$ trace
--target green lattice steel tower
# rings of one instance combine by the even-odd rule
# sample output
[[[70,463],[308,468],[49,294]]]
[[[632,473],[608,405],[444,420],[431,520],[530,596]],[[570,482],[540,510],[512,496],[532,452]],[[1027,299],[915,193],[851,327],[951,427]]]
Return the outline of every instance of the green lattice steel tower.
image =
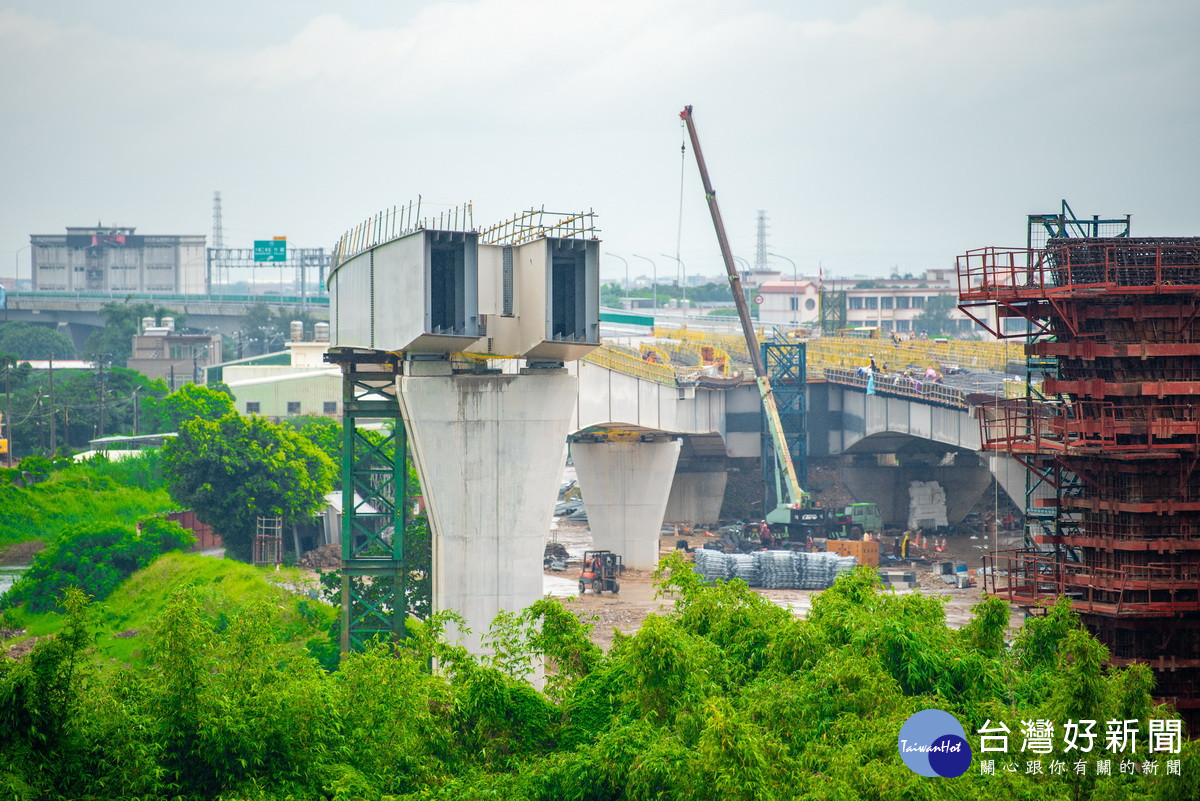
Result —
[[[376,638],[404,638],[406,613],[404,560],[407,519],[407,438],[396,395],[395,380],[400,368],[398,354],[355,349],[332,349],[325,359],[340,366],[343,374],[342,491],[343,505],[341,532],[342,561],[341,652],[361,649],[364,644]],[[370,438],[357,424],[364,419],[394,421],[391,427]]]
[[[834,333],[843,328],[847,327],[847,294],[845,290],[827,290],[822,288],[820,292],[819,320],[822,333],[827,335]]]
[[[801,487],[807,486],[807,415],[806,344],[802,342],[791,343],[766,340],[761,346],[763,360],[777,407],[781,425],[793,463],[797,479]],[[777,473],[774,448],[770,437],[764,436],[762,442],[764,488],[764,507],[767,512],[775,508],[782,499]]]

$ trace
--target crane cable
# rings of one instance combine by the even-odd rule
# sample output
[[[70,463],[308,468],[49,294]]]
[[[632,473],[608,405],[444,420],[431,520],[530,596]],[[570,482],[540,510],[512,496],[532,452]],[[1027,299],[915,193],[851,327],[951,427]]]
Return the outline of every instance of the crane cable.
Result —
[[[677,237],[675,257],[681,273],[681,285],[682,299],[686,302],[686,277],[683,273],[682,262],[680,258],[682,223],[682,218],[684,203],[685,169],[686,165],[686,140],[687,134],[684,122],[681,118],[680,122],[681,138],[681,145],[680,149],[681,157],[680,185],[679,206],[677,221]]]

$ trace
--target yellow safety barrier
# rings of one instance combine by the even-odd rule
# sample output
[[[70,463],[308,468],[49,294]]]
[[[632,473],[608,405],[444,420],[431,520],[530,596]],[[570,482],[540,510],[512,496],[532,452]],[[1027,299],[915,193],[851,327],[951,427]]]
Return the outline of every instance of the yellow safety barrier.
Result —
[[[582,360],[612,370],[647,380],[675,387],[678,383],[675,370],[669,366],[650,363],[642,359],[636,351],[616,345],[603,345],[588,353]]]
[[[642,343],[639,347],[639,357],[644,361],[656,364],[670,366],[674,366],[674,363],[669,352],[665,349],[648,343]]]
[[[1010,365],[1024,363],[1022,343],[1006,341],[914,340],[895,342],[888,339],[870,340],[836,337],[805,340],[808,374],[814,378],[822,376],[827,369],[854,370],[868,365],[873,357],[878,369],[900,374],[907,370],[923,375],[929,367],[941,372],[954,369],[1006,372]],[[750,377],[750,359],[744,338],[735,334],[707,332],[693,329],[656,327],[657,343],[641,345],[638,350],[607,344],[587,355],[585,360],[616,371],[664,384],[676,385],[680,379],[689,380],[702,373],[713,374],[712,365],[717,365],[717,372],[725,378],[738,372]],[[1004,388],[1007,398],[1025,395],[1024,381],[1007,381]],[[650,354],[662,363],[655,364],[646,360],[645,355]],[[702,348],[711,348],[711,356],[703,352]]]
[[[723,350],[738,363],[748,367],[751,362],[745,338],[739,334],[725,334],[701,331],[692,329],[656,327],[654,331],[655,338],[663,338],[715,346]]]
[[[818,339],[805,340],[809,370],[831,367],[851,368],[868,365],[873,356],[878,367],[886,363],[891,370],[918,369],[922,371],[930,367],[942,371],[955,367],[970,370],[985,370],[1004,372],[1008,365],[1025,361],[1022,345],[1016,342],[915,339],[895,342],[889,339],[870,340],[839,337],[825,337]],[[655,336],[684,341],[707,344],[722,348],[742,367],[749,367],[750,359],[744,338],[738,335],[713,333],[689,329],[660,328],[655,328]]]

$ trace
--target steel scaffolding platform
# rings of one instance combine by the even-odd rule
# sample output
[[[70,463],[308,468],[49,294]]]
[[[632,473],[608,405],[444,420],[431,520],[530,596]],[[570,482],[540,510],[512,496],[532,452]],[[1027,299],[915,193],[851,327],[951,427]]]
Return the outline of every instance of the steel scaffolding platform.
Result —
[[[1156,671],[1158,699],[1175,704],[1192,726],[1200,721],[1200,469],[1200,306],[1200,238],[1131,238],[1125,232],[1106,238],[1084,228],[1082,238],[1065,237],[1056,229],[1041,249],[976,249],[958,259],[961,309],[982,321],[997,314],[996,336],[1028,336],[1027,355],[1054,366],[1047,372],[1040,395],[996,403],[979,409],[982,449],[1015,456],[1057,492],[1042,505],[1053,517],[1034,547],[997,554],[987,560],[986,590],[1028,609],[1065,596],[1092,632],[1109,648],[1114,665],[1144,662]],[[1003,319],[1018,317],[1028,321],[1024,334],[1006,334]]]

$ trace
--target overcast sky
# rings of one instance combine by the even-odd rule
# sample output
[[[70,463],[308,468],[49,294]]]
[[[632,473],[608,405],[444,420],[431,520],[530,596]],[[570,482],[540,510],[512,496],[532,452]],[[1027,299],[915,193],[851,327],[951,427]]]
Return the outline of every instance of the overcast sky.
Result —
[[[755,260],[757,210],[768,213],[768,250],[796,261],[801,274],[876,275],[952,266],[956,255],[984,245],[1024,245],[1026,214],[1056,211],[1065,197],[1079,215],[1132,215],[1134,235],[1199,235],[1200,5],[1192,0],[815,2],[756,0],[467,0],[460,2],[112,2],[0,2],[0,151],[3,161],[0,207],[0,275],[28,274],[28,237],[101,221],[151,234],[212,234],[213,191],[221,190],[227,246],[283,234],[296,246],[330,248],[343,231],[379,210],[423,197],[427,205],[471,202],[480,227],[535,205],[562,212],[595,209],[605,252],[627,258],[631,274],[649,273],[654,259],[660,279],[676,275],[676,246],[689,274],[719,274],[722,264],[690,148],[682,160],[679,110],[690,103],[736,257]],[[602,274],[624,276],[621,260],[605,254]]]

